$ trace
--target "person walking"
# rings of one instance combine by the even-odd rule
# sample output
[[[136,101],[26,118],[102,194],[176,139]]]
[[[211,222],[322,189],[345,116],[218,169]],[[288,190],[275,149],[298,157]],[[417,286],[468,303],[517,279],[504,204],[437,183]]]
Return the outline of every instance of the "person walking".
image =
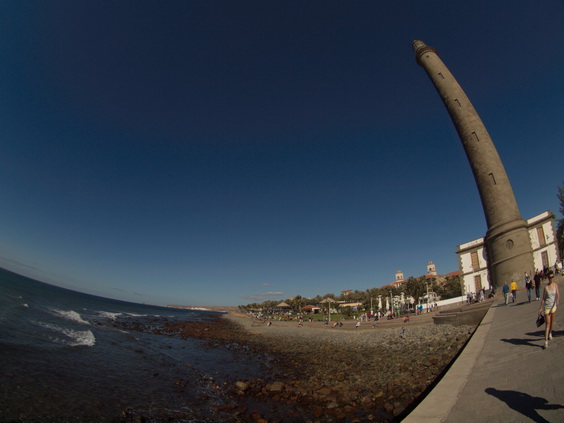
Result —
[[[513,280],[510,285],[511,292],[512,296],[512,302],[515,303],[516,299],[517,287],[517,283]]]
[[[531,300],[533,292],[533,282],[526,272],[525,274],[525,285],[527,290],[528,300],[529,304],[531,301]]]
[[[548,282],[544,289],[543,295],[539,310],[540,315],[544,310],[545,324],[545,340],[544,349],[548,348],[548,341],[552,339],[552,330],[555,317],[556,309],[559,304],[560,299],[558,285],[553,281],[554,275],[553,271],[548,271]]]
[[[536,296],[536,300],[540,300],[540,290],[541,280],[541,276],[538,270],[538,268],[535,273],[534,280],[535,290]]]
[[[508,303],[509,295],[510,290],[508,285],[506,281],[503,286],[502,291],[504,295],[505,305],[509,304]]]

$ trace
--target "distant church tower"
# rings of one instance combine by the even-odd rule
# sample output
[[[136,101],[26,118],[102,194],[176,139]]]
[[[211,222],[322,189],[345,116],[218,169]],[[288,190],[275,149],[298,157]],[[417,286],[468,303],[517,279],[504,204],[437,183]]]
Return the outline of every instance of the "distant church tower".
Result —
[[[402,271],[401,270],[397,270],[396,273],[396,279],[394,280],[399,281],[404,280],[404,275]]]
[[[514,280],[522,285],[524,272],[532,273],[534,268],[531,244],[525,220],[521,218],[511,186],[503,165],[495,147],[485,127],[473,106],[461,87],[439,57],[435,49],[426,45],[417,39],[413,44],[417,63],[424,68],[438,92],[455,126],[471,166],[480,196],[488,228],[485,238],[485,242],[492,285],[497,287]]]
[[[427,276],[435,276],[437,275],[436,268],[432,261],[429,261],[427,265]]]

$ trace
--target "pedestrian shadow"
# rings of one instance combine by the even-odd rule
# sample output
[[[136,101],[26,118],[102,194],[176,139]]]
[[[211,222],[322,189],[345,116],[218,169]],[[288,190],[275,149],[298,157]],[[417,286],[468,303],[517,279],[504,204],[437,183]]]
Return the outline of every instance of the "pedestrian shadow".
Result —
[[[496,305],[492,305],[492,307],[497,307],[516,306],[521,306],[529,303],[527,300],[519,302],[513,302],[509,301],[508,304],[505,304],[503,300],[501,302]]]
[[[551,410],[564,409],[564,405],[558,404],[548,404],[548,402],[545,398],[532,396],[528,394],[511,390],[499,390],[490,387],[485,389],[485,392],[493,396],[506,403],[508,407],[520,413],[535,422],[544,423],[548,423],[550,422],[538,414],[537,410]]]
[[[514,306],[521,306],[527,304],[531,303],[530,302],[526,300],[523,301],[519,302],[518,302],[511,304]]]
[[[518,345],[529,346],[537,348],[542,348],[542,345],[532,342],[535,341],[537,342],[544,339],[544,331],[542,335],[543,337],[535,340],[536,339],[519,339],[515,338],[511,339],[501,339],[501,341],[513,344],[514,345]]]
[[[542,327],[542,330],[540,327],[538,331],[526,333],[526,335],[530,336],[541,337],[544,341],[545,331],[544,327]],[[553,338],[564,336],[564,330],[557,331],[553,330],[552,335],[553,333]]]

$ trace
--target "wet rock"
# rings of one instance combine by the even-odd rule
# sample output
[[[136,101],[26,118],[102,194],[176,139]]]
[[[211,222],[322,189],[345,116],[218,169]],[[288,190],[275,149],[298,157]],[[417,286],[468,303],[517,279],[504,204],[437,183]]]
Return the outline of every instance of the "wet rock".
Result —
[[[281,382],[274,382],[267,385],[266,388],[267,391],[272,394],[281,393],[284,391],[285,385]]]
[[[409,326],[406,339],[400,339],[400,332],[395,329],[379,329],[363,332],[328,332],[321,329],[305,337],[307,323],[299,333],[296,328],[276,326],[276,333],[251,333],[228,319],[218,318],[214,324],[207,322],[164,322],[162,334],[202,339],[211,348],[221,347],[255,356],[263,362],[266,356],[271,373],[264,376],[264,380],[235,380],[218,386],[211,377],[208,382],[218,387],[217,394],[233,395],[237,404],[223,410],[237,421],[258,421],[262,419],[272,423],[278,421],[319,421],[376,422],[391,421],[405,411],[440,373],[467,340],[473,329],[448,325]],[[251,417],[247,410],[258,410],[253,404],[261,404],[260,411]],[[181,387],[185,381],[179,381]]]
[[[221,411],[228,411],[233,410],[237,408],[237,405],[235,404],[224,404],[226,405],[219,406],[217,409]]]
[[[242,381],[237,381],[235,384],[235,388],[240,391],[243,392],[247,391],[249,388],[249,383]]]
[[[323,388],[318,391],[318,395],[321,397],[325,397],[331,394],[332,390],[330,388],[324,387],[326,388]]]
[[[393,409],[393,415],[396,417],[405,411],[406,407],[404,405],[400,405]]]
[[[388,402],[384,405],[386,412],[391,413],[392,413],[395,408],[396,407],[392,404]]]

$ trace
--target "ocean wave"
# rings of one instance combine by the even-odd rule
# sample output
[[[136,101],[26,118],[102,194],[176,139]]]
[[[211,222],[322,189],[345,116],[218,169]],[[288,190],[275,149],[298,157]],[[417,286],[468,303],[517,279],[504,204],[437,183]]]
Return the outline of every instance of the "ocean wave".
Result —
[[[56,325],[40,322],[35,322],[40,326],[66,336],[69,340],[50,337],[51,340],[55,342],[70,346],[94,346],[96,342],[96,339],[92,331],[88,330],[83,331],[67,329],[62,328]]]
[[[72,310],[66,311],[55,309],[51,310],[59,316],[64,318],[64,319],[72,321],[83,324],[91,324],[87,321],[83,320],[80,314]]]
[[[142,314],[130,313],[126,313],[124,314],[130,317],[146,317],[149,315],[147,314]],[[158,315],[151,315],[155,317],[161,317]]]
[[[118,317],[122,315],[122,313],[108,312],[104,311],[100,311],[96,313],[98,315],[109,319],[115,321]]]
[[[145,317],[149,316],[147,314],[125,313],[112,312],[102,311],[98,311],[96,314],[114,321],[119,317]],[[155,315],[155,317],[160,317],[157,315]]]

